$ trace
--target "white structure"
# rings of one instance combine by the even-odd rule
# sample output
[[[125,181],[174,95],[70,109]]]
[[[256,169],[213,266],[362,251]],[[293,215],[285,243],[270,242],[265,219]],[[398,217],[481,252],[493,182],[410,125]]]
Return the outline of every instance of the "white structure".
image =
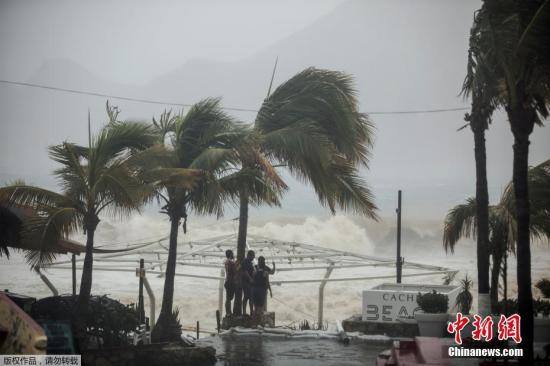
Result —
[[[364,271],[362,275],[343,275],[345,269],[366,269],[373,267],[395,268],[395,260],[352,253],[306,244],[276,240],[248,234],[247,250],[254,250],[257,256],[264,255],[267,263],[276,262],[277,273],[269,280],[273,285],[319,283],[318,324],[323,324],[324,288],[328,282],[395,279],[395,272],[373,276]],[[235,233],[201,240],[180,242],[178,246],[176,277],[201,278],[219,282],[219,311],[223,312],[224,280],[223,262],[227,248],[236,251],[237,239]],[[94,255],[94,271],[136,272],[136,268],[139,264],[139,259],[145,259],[145,273],[163,275],[168,255],[168,237],[157,240],[128,246],[118,253],[100,254]],[[455,271],[443,267],[407,262],[403,262],[403,278],[454,273]],[[323,271],[324,275],[310,278],[301,275],[278,280],[277,272],[315,272]],[[52,263],[48,268],[72,269],[71,260]],[[150,319],[154,319],[154,300],[150,294],[150,302],[152,306]],[[83,262],[82,257],[76,262]]]
[[[416,301],[418,293],[425,293],[435,291],[448,296],[449,302],[449,311],[453,311],[456,306],[456,297],[460,291],[460,287],[447,285],[406,284],[389,283],[385,283],[368,290],[363,291],[363,309],[362,320],[372,322],[393,323],[398,322],[400,318],[407,318],[412,316],[419,308]]]

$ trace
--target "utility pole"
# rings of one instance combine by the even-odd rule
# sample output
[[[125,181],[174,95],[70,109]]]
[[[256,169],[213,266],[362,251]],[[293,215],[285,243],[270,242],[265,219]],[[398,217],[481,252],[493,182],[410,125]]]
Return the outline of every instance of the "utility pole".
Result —
[[[403,259],[401,256],[401,224],[402,202],[402,194],[401,190],[398,190],[398,207],[396,211],[397,215],[397,242],[396,265],[396,282],[401,284],[402,272],[402,267]]]
[[[90,110],[88,107],[88,143],[90,150],[91,148],[91,121],[90,114]]]
[[[138,304],[138,314],[140,322],[141,323],[145,320],[144,305],[143,289],[144,281],[143,282],[144,274],[144,259],[140,259],[139,266],[139,283]]]

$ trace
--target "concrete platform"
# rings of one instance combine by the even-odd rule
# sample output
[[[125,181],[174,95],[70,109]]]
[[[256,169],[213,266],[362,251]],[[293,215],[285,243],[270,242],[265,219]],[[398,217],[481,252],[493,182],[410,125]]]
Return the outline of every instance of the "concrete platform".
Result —
[[[391,322],[384,323],[363,321],[361,315],[355,315],[342,321],[342,326],[346,332],[360,332],[369,335],[386,335],[390,337],[405,338],[411,338],[419,336],[418,326],[415,321],[399,323],[389,323]]]

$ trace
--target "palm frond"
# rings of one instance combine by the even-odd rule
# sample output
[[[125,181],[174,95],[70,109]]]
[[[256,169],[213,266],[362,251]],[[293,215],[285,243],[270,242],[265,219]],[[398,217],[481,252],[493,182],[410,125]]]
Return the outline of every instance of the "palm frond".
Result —
[[[62,166],[54,171],[61,185],[66,196],[71,197],[76,201],[83,202],[89,193],[88,188],[88,179],[89,179],[87,167],[83,165],[84,161],[88,158],[89,152],[88,148],[65,142],[59,145],[49,147],[49,152],[50,158]]]
[[[9,258],[9,251],[8,247],[18,247],[20,242],[20,233],[22,225],[21,219],[11,210],[7,207],[0,205],[0,256],[4,255]]]
[[[470,39],[470,52],[476,63],[476,70],[483,68],[491,77],[486,79],[492,83],[493,90],[500,94],[498,104],[506,106],[521,105],[528,106],[537,112],[536,123],[542,124],[543,119],[548,116],[548,98],[550,91],[550,49],[546,40],[550,35],[550,8],[547,1],[541,0],[529,1],[507,0],[485,0],[482,6],[475,16]],[[472,74],[470,65],[467,74]],[[523,86],[518,93],[518,85]]]
[[[443,245],[446,251],[454,252],[454,248],[457,242],[462,238],[475,238],[476,232],[476,199],[472,197],[467,199],[465,204],[461,204],[456,206],[449,211],[445,217],[443,237]]]
[[[321,180],[322,184],[312,183],[317,195],[320,203],[328,207],[334,213],[337,208],[359,214],[372,219],[377,220],[377,207],[374,202],[374,197],[363,178],[361,178],[355,165],[343,158],[336,157],[327,170],[320,170],[321,175],[325,175]]]
[[[293,77],[278,87],[270,96],[266,98],[259,111],[254,125],[263,135],[285,128],[295,130],[294,126],[298,125],[302,128],[306,125],[310,125],[321,134],[326,136],[337,152],[355,163],[367,164],[373,140],[373,126],[366,115],[359,112],[356,93],[351,76],[345,73],[313,68],[308,68]]]
[[[116,159],[133,151],[140,151],[148,148],[153,145],[158,141],[158,137],[150,125],[140,122],[121,122],[102,129],[98,136],[95,137],[92,142],[92,148],[88,154],[89,178],[88,178],[90,185],[93,185],[99,170],[108,165],[111,160]]]
[[[17,205],[31,208],[35,210],[51,207],[62,207],[66,206],[73,207],[79,207],[78,203],[61,194],[38,187],[22,185],[13,185],[15,186],[1,187],[0,190],[0,202],[4,202],[7,206]]]
[[[185,190],[192,190],[199,182],[199,181],[205,177],[206,173],[205,171],[197,169],[179,168],[156,168],[143,173],[141,177],[144,181],[150,184],[163,187],[168,187],[177,188]]]
[[[158,122],[154,116],[152,119],[153,125],[156,132],[159,136],[160,143],[165,143],[166,137],[170,134],[175,133],[176,129],[176,122],[179,116],[174,114],[173,116],[171,111],[164,110],[160,117]]]
[[[26,258],[29,265],[33,266],[40,266],[50,263],[55,257],[54,249],[61,239],[66,239],[72,233],[77,231],[81,226],[82,218],[82,214],[74,208],[61,207],[59,208],[49,208],[45,214],[30,216],[24,219],[21,235],[22,247],[26,249]]]
[[[193,105],[187,113],[176,122],[176,134],[175,145],[176,153],[179,159],[178,167],[192,167],[193,162],[208,148],[232,148],[235,144],[235,139],[241,138],[242,136],[235,120],[222,110],[219,99],[208,98]]]

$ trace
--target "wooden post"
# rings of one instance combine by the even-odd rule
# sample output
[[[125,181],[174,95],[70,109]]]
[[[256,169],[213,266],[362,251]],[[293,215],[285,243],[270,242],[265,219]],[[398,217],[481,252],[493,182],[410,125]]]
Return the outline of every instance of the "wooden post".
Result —
[[[73,252],[71,260],[72,262],[72,292],[73,296],[76,296],[76,257],[74,253]]]
[[[196,338],[198,341],[199,337],[200,329],[199,321],[197,321],[196,324]]]
[[[401,224],[402,202],[402,193],[400,189],[398,192],[398,207],[396,211],[397,213],[397,242],[396,265],[396,282],[401,284],[402,272],[402,268],[401,245]]]

